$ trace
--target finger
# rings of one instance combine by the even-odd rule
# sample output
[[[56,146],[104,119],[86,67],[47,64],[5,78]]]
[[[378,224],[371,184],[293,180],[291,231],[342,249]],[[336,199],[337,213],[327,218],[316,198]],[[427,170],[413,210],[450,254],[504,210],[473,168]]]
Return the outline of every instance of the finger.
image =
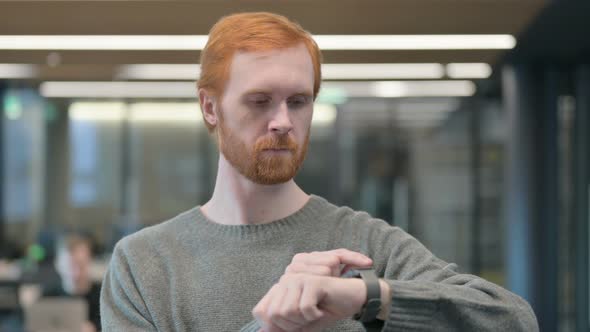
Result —
[[[288,304],[285,303],[289,289],[284,285],[280,285],[274,293],[271,300],[266,314],[267,320],[271,325],[275,325],[282,329],[286,331],[293,331],[299,328],[301,324],[291,321],[289,314],[293,309],[290,309]]]
[[[326,266],[329,270],[329,274],[323,274],[321,275],[333,276],[337,277],[340,276],[340,268],[341,266],[340,259],[337,255],[327,252],[312,252],[314,253],[296,255],[293,261],[294,268],[305,268],[311,266]]]
[[[333,250],[329,252],[332,253],[338,257],[340,264],[350,265],[358,267],[370,267],[373,263],[372,259],[367,256],[357,252],[342,248],[340,249]]]
[[[319,304],[322,297],[319,295],[322,295],[318,288],[314,284],[310,283],[304,283],[300,298],[299,307],[301,312],[308,322],[316,321],[324,316],[323,312],[318,308],[318,304]]]
[[[268,310],[269,304],[270,306],[270,302],[273,298],[272,295],[278,287],[278,285],[274,285],[252,310],[252,314],[259,322],[263,322],[266,318],[265,315]]]
[[[280,284],[275,284],[260,301],[255,307],[252,311],[253,316],[259,323],[261,327],[264,332],[279,332],[283,330],[273,324],[270,318],[269,313],[271,307],[271,303],[275,300],[276,296],[281,290]]]
[[[280,311],[283,317],[291,322],[296,323],[299,327],[303,325],[307,324],[307,320],[300,311],[299,306],[302,288],[300,285],[292,285],[287,291],[283,302]]]
[[[324,265],[319,265],[303,263],[291,263],[286,269],[285,273],[298,273],[311,274],[321,276],[339,276],[337,275],[333,275],[334,271],[331,267]]]
[[[293,263],[312,265],[324,265],[330,267],[332,271],[332,276],[340,277],[341,271],[341,265],[350,265],[356,267],[370,267],[373,263],[371,259],[363,254],[342,248],[334,250],[321,252],[314,252],[306,254],[304,253],[296,255],[293,260]]]

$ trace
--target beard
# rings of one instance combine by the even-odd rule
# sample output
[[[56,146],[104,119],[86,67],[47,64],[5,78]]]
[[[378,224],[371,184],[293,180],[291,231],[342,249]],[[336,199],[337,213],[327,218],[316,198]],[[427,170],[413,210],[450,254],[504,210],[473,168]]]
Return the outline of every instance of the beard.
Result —
[[[258,138],[252,148],[249,147],[230,130],[224,124],[223,118],[219,116],[219,145],[220,151],[232,166],[241,174],[250,180],[258,184],[269,185],[284,183],[292,179],[298,172],[306,156],[309,140],[310,131],[308,130],[303,146],[299,146],[288,134],[278,135],[272,134]],[[287,151],[278,153],[265,151],[266,150],[278,150],[278,149]]]

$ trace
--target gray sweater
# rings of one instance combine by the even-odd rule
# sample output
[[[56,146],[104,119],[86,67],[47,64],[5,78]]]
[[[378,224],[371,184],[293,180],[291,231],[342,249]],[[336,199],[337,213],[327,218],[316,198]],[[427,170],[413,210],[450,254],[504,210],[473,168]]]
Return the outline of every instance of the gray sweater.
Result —
[[[103,285],[101,297],[102,326],[105,331],[250,331],[257,331],[258,327],[251,314],[251,310],[283,273],[296,253],[328,250],[343,248],[360,252],[372,258],[378,275],[386,279],[393,292],[389,319],[385,322],[383,331],[437,330],[486,331],[538,331],[536,319],[530,307],[523,299],[496,285],[475,276],[456,273],[454,264],[449,264],[437,258],[415,239],[403,231],[365,213],[335,206],[318,196],[312,196],[308,203],[299,211],[283,219],[260,225],[223,225],[212,222],[196,207],[166,222],[142,230],[123,239],[116,246]],[[364,331],[362,325],[350,319],[337,322],[329,331]]]

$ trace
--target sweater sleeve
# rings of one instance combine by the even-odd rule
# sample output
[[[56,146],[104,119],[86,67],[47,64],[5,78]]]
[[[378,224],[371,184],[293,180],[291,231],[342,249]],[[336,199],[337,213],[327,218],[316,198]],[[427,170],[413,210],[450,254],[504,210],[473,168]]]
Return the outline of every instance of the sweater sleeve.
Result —
[[[100,301],[101,321],[102,327],[104,331],[156,331],[145,303],[136,285],[131,267],[121,241],[115,248],[111,261],[103,282]]]
[[[261,327],[260,326],[256,320],[252,320],[247,324],[243,326],[240,330],[240,332],[256,332],[260,331]]]
[[[473,275],[456,273],[456,264],[448,264],[437,258],[417,240],[399,228],[381,224],[372,235],[374,240],[370,245],[370,255],[375,257],[376,268],[392,289],[392,299],[388,318],[384,325],[383,331],[457,331],[538,331],[537,321],[533,311],[525,300],[503,288]],[[383,257],[387,252],[389,257]]]

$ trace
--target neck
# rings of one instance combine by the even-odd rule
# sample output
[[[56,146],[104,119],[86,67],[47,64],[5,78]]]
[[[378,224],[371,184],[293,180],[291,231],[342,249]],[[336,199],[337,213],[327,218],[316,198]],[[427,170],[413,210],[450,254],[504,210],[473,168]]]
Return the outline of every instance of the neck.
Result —
[[[309,197],[293,180],[280,184],[272,185],[263,185],[255,183],[246,178],[234,169],[221,153],[220,155],[218,170],[214,192],[210,200],[201,207],[201,211],[210,219],[220,224],[234,225],[247,224],[260,224],[267,223],[284,218],[298,211],[308,201]]]

